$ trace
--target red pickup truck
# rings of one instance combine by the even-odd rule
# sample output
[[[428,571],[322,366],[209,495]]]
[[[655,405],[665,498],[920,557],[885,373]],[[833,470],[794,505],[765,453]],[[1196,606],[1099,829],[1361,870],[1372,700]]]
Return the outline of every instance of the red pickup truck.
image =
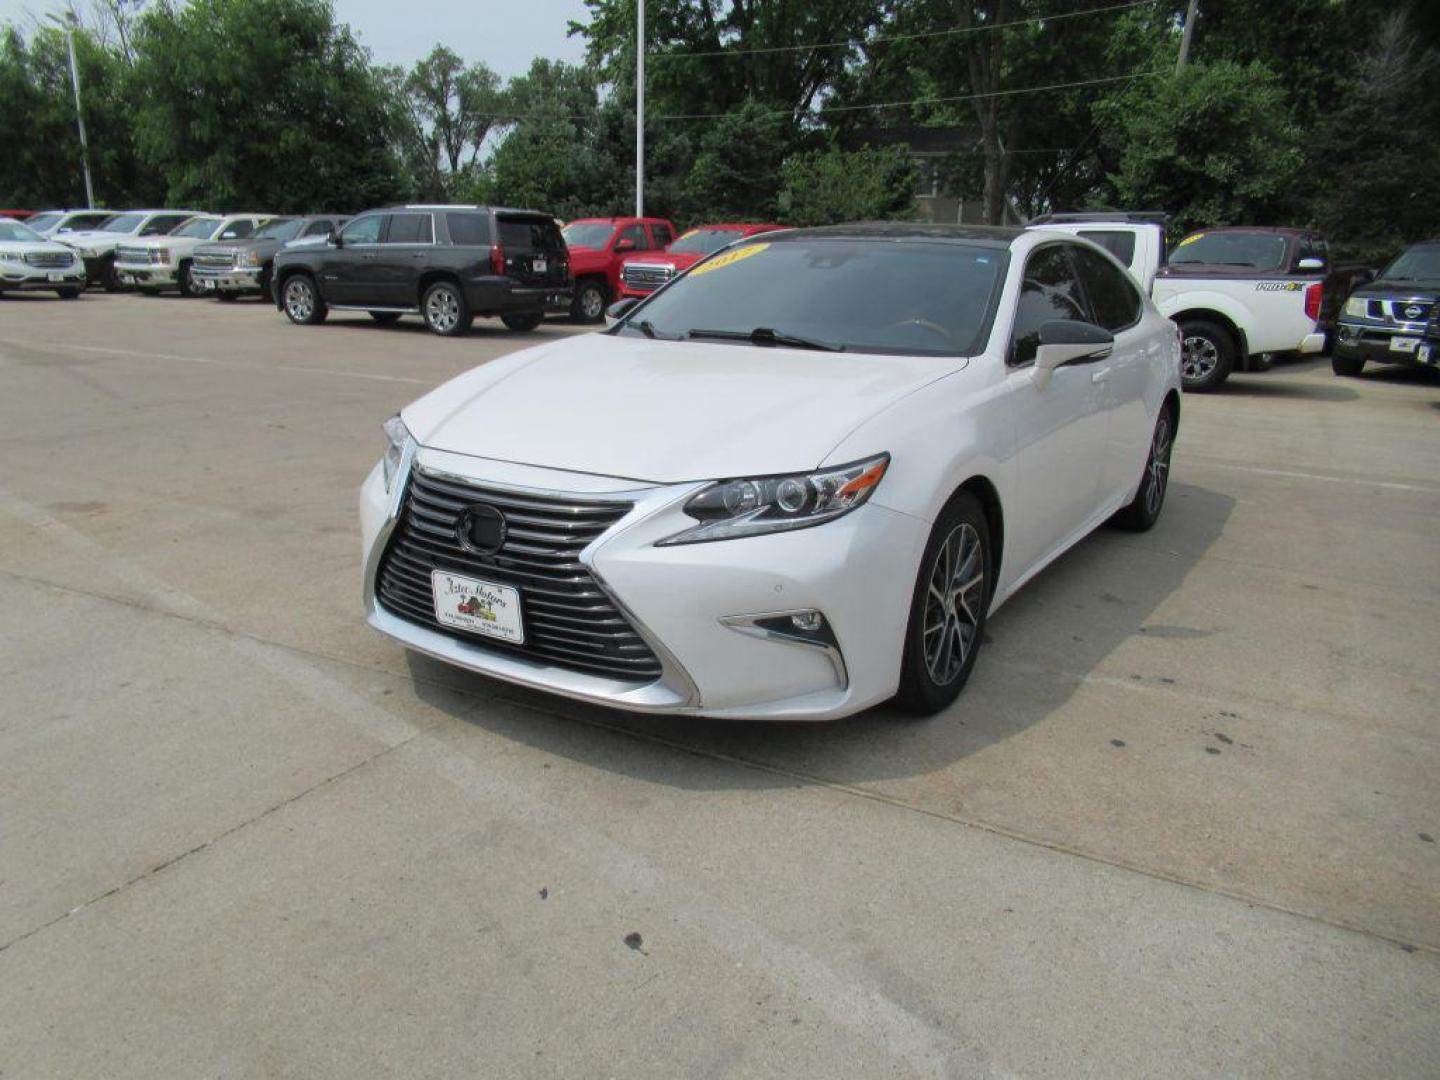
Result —
[[[621,262],[619,295],[626,297],[644,297],[710,254],[739,239],[785,227],[774,223],[715,223],[698,226],[686,232],[662,253],[646,252],[627,255]]]
[[[573,318],[588,322],[600,321],[608,304],[621,293],[620,268],[626,256],[635,252],[660,252],[674,241],[676,232],[671,221],[657,218],[612,217],[579,219],[569,222],[561,231],[570,253],[570,269],[575,284],[570,312]]]

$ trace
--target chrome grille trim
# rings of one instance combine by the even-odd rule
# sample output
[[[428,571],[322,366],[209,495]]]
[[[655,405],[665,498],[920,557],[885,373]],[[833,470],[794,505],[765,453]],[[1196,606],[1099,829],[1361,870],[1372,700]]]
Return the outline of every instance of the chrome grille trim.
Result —
[[[69,253],[47,252],[27,252],[24,260],[27,265],[48,269],[59,269],[71,267],[73,259]]]
[[[654,681],[662,675],[662,662],[581,560],[580,555],[631,510],[632,501],[611,498],[528,493],[476,483],[412,468],[401,500],[399,514],[376,573],[375,598],[391,614],[479,647],[603,676],[640,683]],[[519,588],[527,641],[514,645],[444,626],[434,616],[429,575],[437,568]],[[483,557],[461,547],[455,532],[461,512],[479,502],[498,507],[515,525],[496,554]]]
[[[194,256],[194,266],[218,269],[230,269],[234,264],[234,256],[227,253],[204,253]]]
[[[624,282],[628,287],[638,290],[646,289],[653,290],[667,283],[676,274],[673,267],[661,265],[637,264],[627,264],[622,269],[621,275]]]

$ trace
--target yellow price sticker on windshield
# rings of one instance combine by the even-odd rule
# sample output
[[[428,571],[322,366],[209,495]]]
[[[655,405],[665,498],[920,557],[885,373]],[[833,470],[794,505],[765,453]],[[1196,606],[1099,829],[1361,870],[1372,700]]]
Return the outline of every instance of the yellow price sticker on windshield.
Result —
[[[1177,249],[1186,246],[1203,238],[1206,234],[1202,233],[1197,233],[1185,238],[1177,244]]]
[[[736,249],[718,256],[698,265],[690,272],[692,276],[706,273],[732,265],[759,253],[767,249],[771,245],[767,243],[757,243]]]

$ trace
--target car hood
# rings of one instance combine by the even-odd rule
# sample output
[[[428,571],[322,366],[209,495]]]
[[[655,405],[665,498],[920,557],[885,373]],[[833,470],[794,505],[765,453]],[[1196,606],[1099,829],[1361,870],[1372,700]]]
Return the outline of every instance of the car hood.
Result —
[[[283,242],[275,239],[267,238],[249,239],[229,240],[221,242],[207,241],[200,244],[196,249],[196,255],[203,254],[224,254],[233,255],[240,252],[250,250],[273,251],[279,249]]]
[[[40,253],[74,255],[72,249],[65,245],[57,242],[45,241],[36,242],[32,241],[0,241],[0,251],[9,254],[23,255]]]
[[[815,468],[857,426],[920,387],[966,366],[966,358],[844,354],[720,343],[657,341],[592,333],[526,350],[469,371],[403,409],[402,418],[421,446],[478,457],[647,482],[663,483],[801,471]]]
[[[1425,297],[1432,300],[1440,298],[1440,280],[1389,280],[1381,279],[1366,284],[1354,290],[1350,295],[1355,298],[1380,299],[1396,298],[1403,299]]]
[[[123,233],[88,230],[63,234],[63,243],[74,246],[91,246],[103,243],[114,243],[135,238],[135,233]]]
[[[668,266],[678,271],[687,269],[706,256],[698,253],[674,253],[655,251],[627,256],[623,265],[641,264],[655,266]]]

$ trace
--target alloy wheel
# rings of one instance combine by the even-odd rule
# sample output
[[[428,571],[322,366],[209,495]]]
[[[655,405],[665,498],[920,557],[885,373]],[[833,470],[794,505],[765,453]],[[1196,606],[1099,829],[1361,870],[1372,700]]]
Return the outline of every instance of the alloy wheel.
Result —
[[[1144,498],[1147,513],[1153,517],[1159,513],[1164,497],[1170,463],[1172,444],[1168,414],[1162,413],[1157,423],[1152,442],[1150,457],[1146,467],[1147,473]]]
[[[1196,335],[1184,337],[1183,341],[1181,370],[1183,379],[1189,383],[1207,378],[1216,368],[1220,361],[1220,351],[1215,342],[1208,337]]]
[[[460,319],[460,299],[453,290],[447,287],[439,287],[432,290],[426,300],[426,319],[432,330],[442,334],[451,333],[457,326]]]
[[[985,594],[984,552],[979,534],[974,526],[967,522],[954,527],[937,553],[928,578],[922,637],[927,671],[936,686],[946,686],[959,676],[976,644]]]
[[[588,320],[598,319],[602,315],[604,306],[604,296],[598,288],[590,287],[584,290],[581,295],[581,314]]]
[[[305,322],[312,317],[315,307],[314,289],[304,277],[296,277],[285,284],[285,300],[286,312],[294,321]]]

